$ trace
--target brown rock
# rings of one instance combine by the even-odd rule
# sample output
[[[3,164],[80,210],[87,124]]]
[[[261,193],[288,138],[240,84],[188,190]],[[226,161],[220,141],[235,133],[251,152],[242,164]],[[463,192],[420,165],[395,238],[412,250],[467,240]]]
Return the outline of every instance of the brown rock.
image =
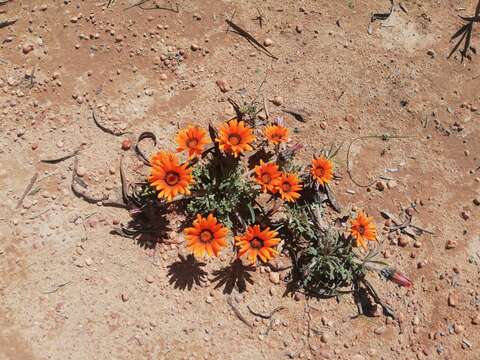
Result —
[[[473,202],[476,206],[480,206],[480,197],[478,197],[474,199]]]
[[[456,248],[458,244],[456,240],[453,240],[451,239],[447,241],[446,245],[446,249],[452,249]]]
[[[147,274],[145,278],[145,281],[148,283],[153,283],[154,281],[154,277],[152,276],[153,275]]]
[[[462,211],[461,215],[462,217],[465,221],[469,220],[471,216],[471,213],[469,211],[465,210],[466,211]]]
[[[272,101],[273,104],[278,106],[282,105],[283,101],[283,98],[279,96],[275,96]]]
[[[405,247],[409,245],[410,241],[410,239],[406,236],[400,236],[398,239],[398,245],[402,247]]]
[[[454,330],[455,334],[461,334],[463,333],[465,329],[464,326],[463,326],[459,324],[454,324]]]
[[[268,47],[272,45],[273,43],[273,42],[270,38],[266,38],[264,41],[264,46]]]
[[[121,296],[121,298],[123,302],[127,302],[129,299],[129,297],[127,293],[122,293]]]
[[[480,313],[478,314],[472,318],[472,321],[471,321],[473,325],[479,325],[480,323]]]
[[[270,282],[272,282],[274,284],[279,284],[280,282],[280,276],[278,272],[270,272],[269,277]]]
[[[379,191],[384,191],[385,189],[385,183],[382,181],[378,181],[376,184],[376,189]]]
[[[452,292],[448,296],[448,305],[452,307],[456,307],[458,304],[458,298],[456,294]]]
[[[25,43],[22,47],[22,52],[25,54],[27,54],[34,50],[34,48],[33,44],[29,43]]]
[[[124,139],[122,142],[121,146],[122,150],[126,150],[125,151],[130,149],[132,144],[130,139]]]
[[[374,333],[377,335],[381,335],[385,333],[387,329],[386,326],[381,326],[379,327],[375,329],[374,328]]]
[[[219,88],[221,92],[225,93],[229,91],[229,87],[226,81],[222,79],[220,79],[216,81],[216,84]]]

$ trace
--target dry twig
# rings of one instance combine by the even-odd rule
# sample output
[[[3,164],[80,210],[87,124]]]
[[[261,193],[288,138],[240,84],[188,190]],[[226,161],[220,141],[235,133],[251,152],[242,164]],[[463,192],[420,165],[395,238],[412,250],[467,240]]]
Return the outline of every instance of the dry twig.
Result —
[[[246,325],[250,328],[252,328],[252,326],[249,322],[241,313],[235,305],[234,305],[232,300],[231,297],[227,297],[227,302],[232,309],[235,314],[239,320],[240,320]]]
[[[22,204],[24,200],[33,187],[38,177],[38,173],[35,173],[31,179],[28,185],[18,202],[16,206],[16,209],[18,209]]]

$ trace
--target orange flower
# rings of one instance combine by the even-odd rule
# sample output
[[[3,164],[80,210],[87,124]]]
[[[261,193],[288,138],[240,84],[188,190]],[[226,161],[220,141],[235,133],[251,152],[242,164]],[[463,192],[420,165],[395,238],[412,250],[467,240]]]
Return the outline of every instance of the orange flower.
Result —
[[[243,236],[235,236],[236,244],[239,248],[238,258],[240,257],[247,253],[248,253],[247,258],[252,264],[256,264],[257,256],[264,262],[267,262],[279,253],[273,247],[277,245],[281,240],[277,237],[278,233],[268,228],[261,230],[259,225],[248,226],[246,233]]]
[[[158,198],[162,197],[171,202],[176,195],[181,194],[189,195],[190,193],[188,187],[193,183],[192,170],[187,164],[180,165],[175,154],[161,151],[154,155],[151,160],[152,167],[150,176],[148,177],[148,181],[153,188],[154,186],[158,192]]]
[[[209,142],[206,139],[206,132],[198,126],[191,126],[182,130],[178,134],[176,140],[178,145],[177,152],[181,152],[187,150],[190,157],[199,156],[202,154],[204,146]]]
[[[226,123],[221,127],[219,132],[219,136],[216,140],[219,144],[219,148],[226,153],[233,154],[236,158],[243,152],[252,150],[250,143],[256,140],[252,133],[252,129],[245,125],[243,121],[238,122],[235,118]]]
[[[278,184],[276,188],[280,194],[283,200],[293,202],[300,198],[300,194],[297,192],[302,189],[302,185],[298,176],[294,174],[290,173],[282,173]]]
[[[334,166],[332,161],[329,160],[323,156],[318,157],[312,160],[311,169],[311,175],[319,184],[324,185],[330,182],[333,178],[333,170]]]
[[[206,219],[199,214],[193,223],[193,227],[186,228],[184,232],[187,242],[187,248],[193,252],[196,257],[203,257],[206,253],[210,256],[218,256],[222,248],[227,247],[226,236],[229,230],[221,224],[217,222],[217,219],[210,213]]]
[[[376,241],[376,227],[374,221],[372,217],[367,217],[364,212],[360,211],[352,222],[350,232],[351,236],[356,240],[356,247],[361,246],[365,249],[367,249],[367,241]]]
[[[275,145],[283,142],[287,142],[288,140],[288,128],[285,127],[281,125],[270,125],[265,128],[265,136],[267,137],[268,141]]]
[[[255,175],[254,180],[262,187],[262,191],[265,192],[269,191],[275,194],[276,190],[276,186],[278,186],[280,176],[282,175],[277,164],[271,163],[264,163],[263,160],[260,160],[260,165],[255,166]]]

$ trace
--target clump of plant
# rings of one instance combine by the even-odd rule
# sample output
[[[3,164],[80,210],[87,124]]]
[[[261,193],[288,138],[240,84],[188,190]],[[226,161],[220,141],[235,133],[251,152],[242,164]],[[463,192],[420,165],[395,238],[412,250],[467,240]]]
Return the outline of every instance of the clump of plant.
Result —
[[[404,286],[411,285],[405,277],[402,283],[400,274],[373,259],[374,252],[368,252],[369,244],[377,240],[377,232],[373,219],[360,210],[347,224],[348,218],[330,223],[322,212],[322,203],[328,201],[336,207],[330,186],[335,176],[334,157],[339,150],[320,151],[307,165],[294,160],[301,146],[290,142],[288,129],[281,118],[267,124],[259,125],[251,121],[245,122],[239,116],[220,125],[218,129],[210,125],[208,132],[197,125],[193,125],[179,131],[176,139],[178,146],[175,152],[161,150],[152,156],[149,163],[151,167],[147,185],[141,192],[148,201],[152,201],[152,194],[156,194],[156,201],[166,209],[169,205],[181,199],[180,211],[186,211],[188,224],[184,230],[186,246],[196,257],[217,256],[230,245],[236,258],[246,258],[253,266],[258,262],[267,263],[281,252],[288,254],[293,262],[292,283],[296,289],[315,296],[335,296],[362,286],[372,288],[366,280],[367,273],[373,270]],[[368,250],[365,257],[359,249]],[[180,154],[186,154],[182,162]],[[377,269],[376,265],[382,265],[383,269]]]

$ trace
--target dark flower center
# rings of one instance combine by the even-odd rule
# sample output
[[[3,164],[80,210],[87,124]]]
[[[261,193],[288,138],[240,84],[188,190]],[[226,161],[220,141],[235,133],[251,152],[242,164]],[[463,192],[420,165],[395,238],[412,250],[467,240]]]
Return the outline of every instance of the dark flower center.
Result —
[[[250,245],[252,248],[259,249],[263,247],[264,243],[264,241],[263,240],[258,238],[259,237],[255,237],[251,240],[250,241]]]
[[[180,178],[179,174],[177,172],[171,171],[166,174],[165,182],[170,186],[173,186],[177,184],[179,182]]]
[[[290,183],[288,182],[284,182],[280,185],[282,186],[282,190],[285,192],[289,192],[290,191],[292,187]]]
[[[209,230],[202,230],[200,234],[200,240],[203,242],[207,242],[211,241],[213,237],[213,233]]]
[[[237,134],[231,134],[230,136],[229,134],[228,140],[231,145],[238,145],[241,141],[241,136]]]
[[[198,144],[198,140],[194,138],[190,138],[192,139],[189,139],[187,143],[187,147],[192,148],[196,147]]]
[[[270,174],[266,173],[265,173],[261,175],[261,179],[263,183],[267,184],[271,182],[272,179]]]
[[[358,230],[359,234],[364,235],[366,230],[365,226],[364,225],[360,225],[358,228]]]
[[[321,177],[323,177],[325,173],[325,169],[321,167],[317,167],[314,171],[316,175],[316,176]]]

